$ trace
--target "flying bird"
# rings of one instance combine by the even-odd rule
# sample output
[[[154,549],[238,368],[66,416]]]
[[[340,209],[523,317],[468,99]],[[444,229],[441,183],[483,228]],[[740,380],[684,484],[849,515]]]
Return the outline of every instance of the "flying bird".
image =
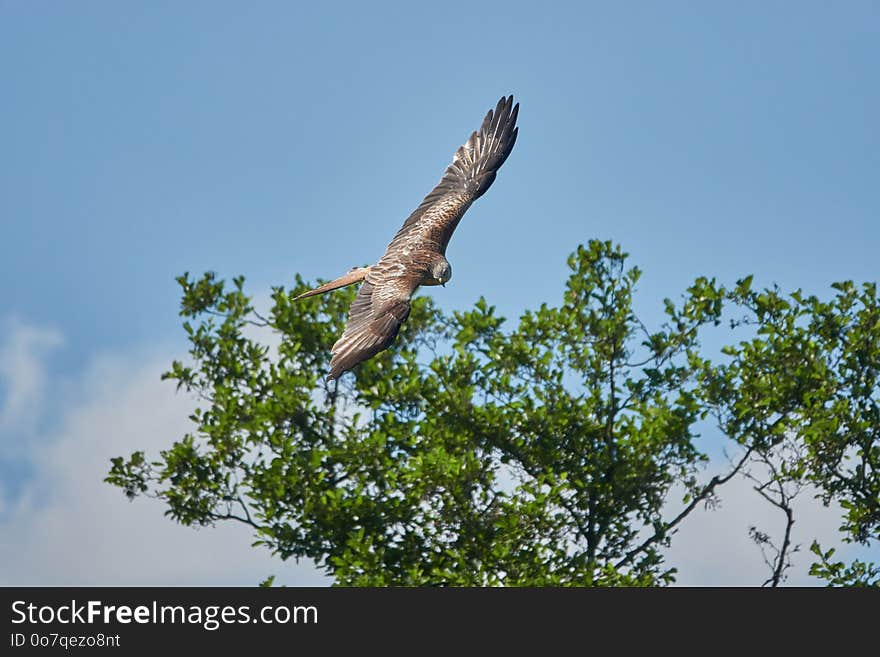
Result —
[[[349,312],[347,323],[342,335],[333,346],[328,380],[333,380],[359,363],[372,357],[390,346],[410,312],[410,299],[418,287],[424,285],[443,285],[451,279],[452,268],[445,255],[449,240],[464,214],[474,201],[484,194],[495,180],[497,172],[508,157],[516,141],[518,130],[516,126],[519,104],[514,105],[512,96],[500,98],[495,108],[487,113],[481,125],[456,152],[439,183],[408,218],[389,244],[382,258],[372,266],[355,268],[339,278],[300,295],[295,300],[321,294],[363,281]]]

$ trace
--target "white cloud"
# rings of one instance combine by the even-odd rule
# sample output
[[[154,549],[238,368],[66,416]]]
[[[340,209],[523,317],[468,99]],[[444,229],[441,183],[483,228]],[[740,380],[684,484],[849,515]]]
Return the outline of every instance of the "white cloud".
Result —
[[[17,432],[20,436],[33,428],[45,385],[46,373],[42,363],[49,352],[63,343],[62,337],[57,330],[30,326],[13,317],[0,324],[2,339],[0,343],[0,379],[5,393],[0,408],[0,433]],[[4,441],[1,453],[8,454],[17,448],[17,441]]]
[[[225,525],[197,530],[177,525],[164,516],[161,503],[141,498],[129,503],[120,490],[103,482],[111,457],[142,449],[153,455],[191,428],[188,418],[193,402],[175,392],[173,384],[160,381],[160,374],[171,358],[154,355],[135,357],[106,357],[96,360],[76,383],[79,401],[60,414],[49,434],[31,442],[34,475],[14,499],[0,500],[0,583],[11,585],[251,585],[274,573],[278,584],[319,585],[329,582],[309,563],[282,562],[265,551],[250,547],[253,537],[246,527]],[[28,377],[26,406],[34,410],[46,375],[35,359],[12,356],[4,376],[20,381],[19,365]],[[17,338],[6,343],[3,353],[10,353],[16,344],[35,344]]]

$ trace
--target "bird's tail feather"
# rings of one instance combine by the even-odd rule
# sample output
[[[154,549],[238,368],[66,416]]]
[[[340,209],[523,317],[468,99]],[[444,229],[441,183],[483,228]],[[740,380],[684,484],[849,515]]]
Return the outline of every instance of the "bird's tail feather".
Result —
[[[354,268],[346,274],[332,281],[301,294],[294,298],[294,301],[328,292],[363,281],[369,271],[369,267]]]

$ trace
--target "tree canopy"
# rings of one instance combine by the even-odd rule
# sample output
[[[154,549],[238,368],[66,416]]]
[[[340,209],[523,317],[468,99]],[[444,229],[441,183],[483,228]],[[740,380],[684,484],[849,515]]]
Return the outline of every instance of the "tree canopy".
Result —
[[[592,241],[569,256],[570,275],[558,301],[524,313],[514,325],[504,321],[484,298],[467,310],[445,315],[426,297],[417,298],[395,344],[338,381],[325,383],[330,347],[342,330],[354,289],[292,303],[293,297],[311,287],[298,277],[293,289],[274,288],[268,316],[256,312],[239,276],[229,285],[210,272],[199,278],[181,275],[183,325],[190,343],[189,359],[174,362],[165,376],[197,400],[192,430],[156,456],[140,452],[114,459],[107,480],[133,498],[142,494],[162,500],[171,519],[190,526],[237,520],[249,527],[257,542],[282,558],[310,559],[340,585],[662,585],[674,581],[676,571],[665,562],[664,549],[697,507],[711,503],[733,477],[750,477],[759,496],[779,510],[780,526],[772,535],[754,526],[750,535],[765,556],[770,586],[783,582],[792,552],[793,498],[805,493],[842,507],[841,540],[868,545],[880,540],[880,313],[875,283],[836,282],[830,299],[772,288],[755,290],[749,276],[728,287],[701,277],[676,301],[664,300],[665,322],[649,328],[634,311],[633,298],[641,274],[611,242]],[[834,549],[814,542],[812,574],[834,585],[879,585],[880,569],[872,563],[836,561]],[[730,459],[710,477],[705,472],[708,443],[721,440]],[[727,347],[712,355],[700,344],[707,331],[725,332]]]

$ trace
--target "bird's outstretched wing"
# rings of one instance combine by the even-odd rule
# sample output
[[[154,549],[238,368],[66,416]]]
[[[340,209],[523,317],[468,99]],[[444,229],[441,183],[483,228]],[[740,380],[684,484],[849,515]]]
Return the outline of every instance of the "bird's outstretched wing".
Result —
[[[519,104],[513,104],[513,95],[500,99],[495,109],[488,112],[481,125],[456,152],[440,181],[404,223],[400,230],[389,245],[389,252],[400,244],[414,240],[427,240],[434,243],[444,255],[450,238],[461,218],[472,203],[486,192],[495,179],[497,172],[509,156],[517,138],[518,130],[516,126]]]
[[[333,380],[359,363],[370,358],[390,346],[410,311],[410,298],[415,289],[410,279],[399,278],[378,284],[365,281],[361,287],[350,309],[347,323],[342,335],[333,346],[331,350],[332,355],[328,380]]]

